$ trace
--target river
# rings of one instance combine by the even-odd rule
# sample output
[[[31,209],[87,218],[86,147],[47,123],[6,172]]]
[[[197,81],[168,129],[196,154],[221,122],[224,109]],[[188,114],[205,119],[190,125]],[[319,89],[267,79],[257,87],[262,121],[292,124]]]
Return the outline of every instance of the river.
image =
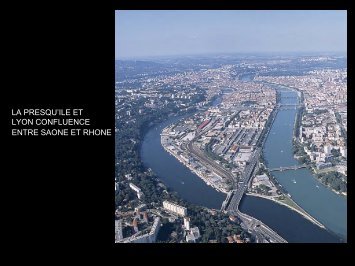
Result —
[[[141,158],[146,167],[150,167],[164,183],[178,193],[184,199],[192,203],[210,208],[220,209],[225,198],[225,194],[218,192],[208,185],[201,179],[171,155],[165,151],[161,144],[160,134],[165,127],[176,122],[188,115],[182,115],[184,116],[173,117],[161,123],[150,130],[148,132],[145,136],[141,149]]]
[[[192,203],[212,208],[220,209],[222,203],[225,198],[225,194],[218,192],[209,186],[171,155],[165,151],[161,145],[160,136],[162,129],[171,124],[186,116],[172,117],[149,130],[145,136],[141,149],[141,158],[146,167],[150,167],[166,185],[174,190],[184,199]],[[286,207],[265,199],[248,196],[244,196],[240,206],[240,210],[264,222],[277,232],[289,242],[310,242],[314,243],[331,242],[340,242],[339,238],[333,234],[317,226],[296,212]],[[265,152],[268,158],[270,164],[273,158],[268,155],[274,142],[278,140],[270,136],[276,135],[271,133],[266,141],[268,147]],[[282,114],[280,110],[270,131],[273,132],[275,124],[282,124],[286,122],[278,118],[280,113],[282,119]],[[285,141],[285,146],[281,146],[285,153],[289,147],[289,152],[292,152],[292,143]],[[279,182],[288,189],[287,183],[290,177],[282,177]],[[279,127],[288,137],[288,133],[292,140],[292,127],[291,132],[285,131],[285,127]],[[293,126],[292,119],[292,113],[289,113],[289,119],[287,123]],[[214,105],[219,103],[221,99],[217,99],[214,103]],[[324,201],[323,206],[329,206],[328,202]],[[279,146],[273,150],[280,151]],[[293,197],[296,201],[298,196]],[[291,186],[290,193],[293,193]],[[312,212],[308,210],[312,215]]]
[[[347,204],[346,197],[336,194],[317,180],[308,169],[292,170],[272,173],[283,187],[292,195],[292,199],[305,210],[329,229],[345,239],[347,234]],[[282,166],[286,166],[299,165],[298,161],[293,157],[292,140],[296,113],[296,109],[281,110],[278,113],[273,124],[265,144],[264,150],[264,157],[269,168],[276,168]],[[292,91],[284,87],[278,87],[281,94],[281,106],[284,104],[293,104],[298,103],[297,91]]]

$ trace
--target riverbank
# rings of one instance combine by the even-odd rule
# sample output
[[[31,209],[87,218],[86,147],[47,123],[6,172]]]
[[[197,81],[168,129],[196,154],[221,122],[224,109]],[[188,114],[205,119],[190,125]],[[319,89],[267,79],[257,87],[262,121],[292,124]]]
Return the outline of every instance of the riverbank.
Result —
[[[275,203],[285,206],[290,209],[298,213],[313,223],[322,228],[325,229],[325,226],[318,221],[304,210],[296,203],[290,198],[288,196],[284,195],[283,195],[287,200],[293,202],[291,203],[298,207],[298,209],[280,200],[275,199],[276,197],[281,197],[279,196],[274,197],[272,196],[259,195],[261,194],[247,192],[246,194],[250,196],[258,197],[273,201],[273,202],[277,202]]]
[[[190,164],[185,161],[176,153],[171,150],[172,149],[167,148],[163,140],[163,138],[161,138],[161,144],[165,151],[169,153],[169,154],[173,156],[181,163],[186,167],[193,173],[195,174],[205,182],[206,184],[219,192],[226,194],[228,194],[228,191],[224,190],[224,189],[217,186],[212,182],[209,181],[207,177],[206,177],[199,171],[193,168]],[[163,129],[163,130],[164,131],[166,128]]]
[[[306,164],[308,169],[311,171],[312,175],[318,182],[326,187],[334,193],[335,193],[342,196],[347,197],[347,193],[336,190],[332,188],[330,184],[327,184],[321,180],[321,178],[317,175],[329,172],[338,172],[336,166],[334,166],[320,170],[319,170],[314,167],[314,163],[313,163],[309,161],[304,162],[300,160],[306,156],[309,158],[309,157],[306,153],[303,155],[297,155],[295,151],[295,150],[304,149],[305,145],[303,145],[297,140],[299,139],[294,139],[292,145],[293,145],[293,149],[294,157],[300,164],[304,163]]]
[[[346,198],[347,196],[347,192],[341,192],[334,189],[329,185],[328,185],[323,182],[322,182],[321,178],[316,177],[315,174],[316,170],[314,169],[312,169],[313,171],[312,170],[314,178],[323,185],[325,186],[333,192],[338,195],[342,196]]]

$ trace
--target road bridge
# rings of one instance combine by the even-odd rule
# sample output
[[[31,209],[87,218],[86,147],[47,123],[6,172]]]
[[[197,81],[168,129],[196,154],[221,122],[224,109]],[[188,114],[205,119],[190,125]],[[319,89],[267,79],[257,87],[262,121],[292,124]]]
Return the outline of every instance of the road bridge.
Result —
[[[295,170],[300,169],[302,168],[306,168],[308,166],[305,164],[300,165],[289,166],[274,168],[269,169],[268,168],[269,172],[278,171]]]
[[[256,236],[257,242],[263,242],[263,239],[266,239],[271,242],[278,243],[286,243],[288,242],[271,229],[260,221],[250,216],[239,211],[239,205],[241,200],[243,196],[247,190],[260,156],[261,148],[255,149],[255,151],[251,160],[245,169],[238,187],[237,189],[233,191],[233,194],[227,207],[224,206],[228,213],[235,215],[239,218],[249,231]]]

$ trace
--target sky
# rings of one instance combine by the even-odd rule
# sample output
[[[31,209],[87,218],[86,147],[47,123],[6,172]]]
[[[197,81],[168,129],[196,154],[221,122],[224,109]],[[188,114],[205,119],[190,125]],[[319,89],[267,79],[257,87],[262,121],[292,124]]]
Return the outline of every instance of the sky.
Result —
[[[190,11],[186,10],[182,11],[124,10],[125,11],[116,10],[115,15],[115,55],[116,59],[177,55],[211,54],[226,53],[256,53],[271,52],[275,53],[302,52],[347,52],[347,12],[342,10],[316,11],[305,10],[293,11],[249,11],[245,10],[233,11]]]

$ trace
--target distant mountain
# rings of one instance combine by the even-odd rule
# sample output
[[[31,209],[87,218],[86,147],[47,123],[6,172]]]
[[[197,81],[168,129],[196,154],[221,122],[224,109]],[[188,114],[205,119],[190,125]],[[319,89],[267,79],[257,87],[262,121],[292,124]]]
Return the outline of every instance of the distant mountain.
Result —
[[[121,67],[126,67],[143,68],[160,67],[162,66],[162,64],[151,61],[133,60],[127,61],[129,60],[116,60],[116,66]]]
[[[129,78],[135,78],[143,75],[152,75],[161,73],[165,72],[169,70],[169,66],[162,64],[150,61],[138,61],[134,60],[130,61],[122,60],[116,60],[115,63],[115,77],[116,81],[117,81]]]
[[[263,73],[265,75],[302,75],[311,70],[322,68],[347,68],[347,60],[346,56],[324,56],[314,55],[298,56],[294,55],[288,56],[282,55],[274,55],[270,56],[264,55],[233,55],[221,55],[217,56],[189,56],[165,58],[157,58],[153,61],[149,60],[115,60],[115,77],[116,81],[122,81],[126,79],[138,78],[147,76],[152,77],[167,74],[172,74],[187,71],[197,71],[201,69],[217,68],[227,64],[234,65],[236,72],[245,72],[245,65],[241,65],[241,63],[249,64],[249,68],[257,67],[260,63],[272,65],[276,66],[273,70],[269,70]],[[282,70],[277,69],[280,63],[282,66]],[[282,62],[286,60],[288,63]]]

